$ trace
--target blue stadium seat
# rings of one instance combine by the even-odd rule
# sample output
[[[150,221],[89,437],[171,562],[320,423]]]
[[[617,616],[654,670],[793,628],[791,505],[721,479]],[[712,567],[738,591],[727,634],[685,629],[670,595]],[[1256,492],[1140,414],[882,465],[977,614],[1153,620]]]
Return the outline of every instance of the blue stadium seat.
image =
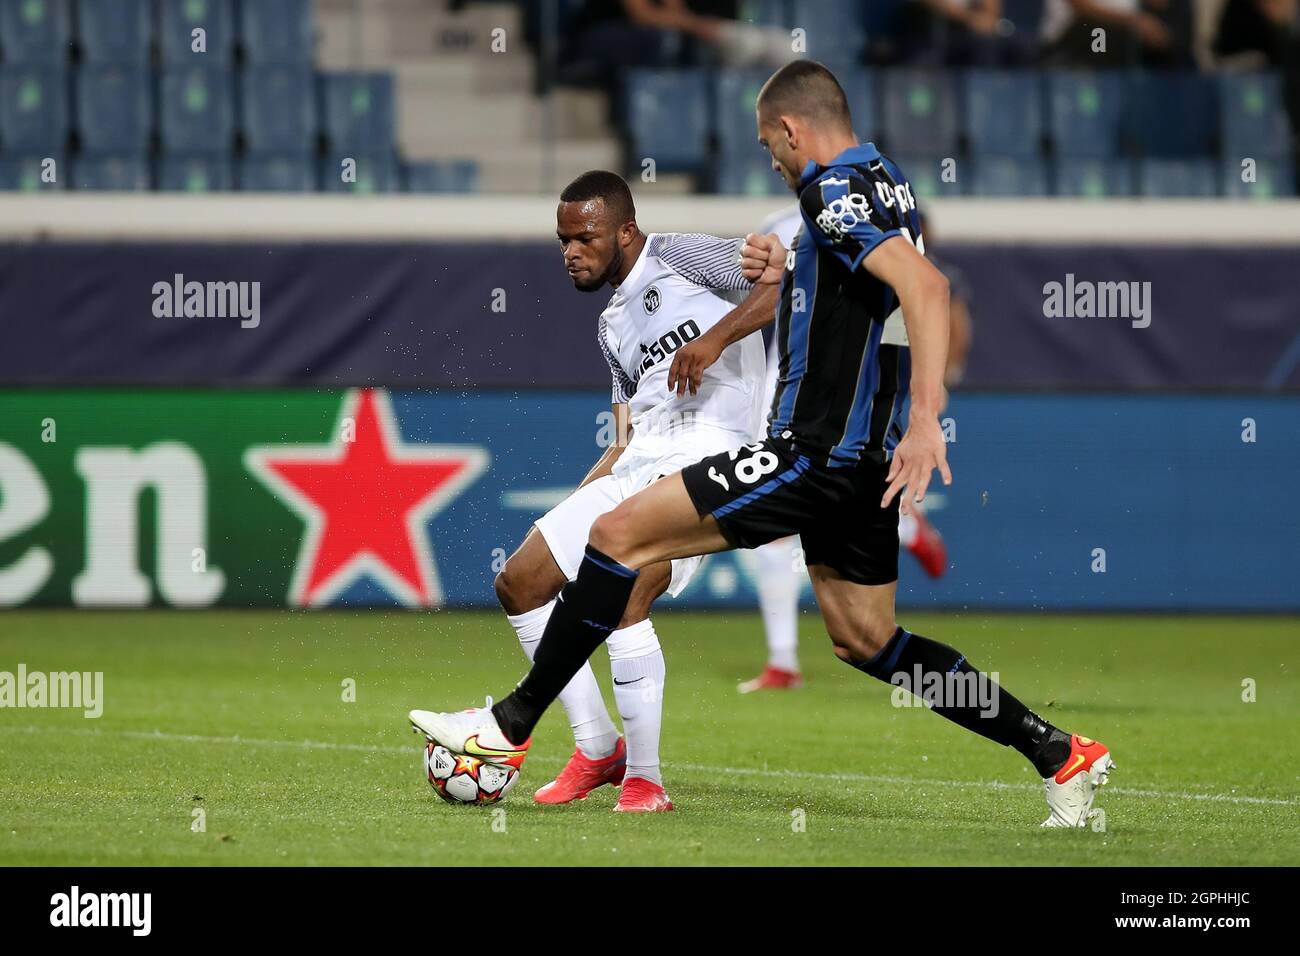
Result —
[[[242,71],[239,78],[240,100],[242,115],[241,123],[248,149],[257,152],[294,152],[312,149],[318,129],[312,71],[308,66],[249,66]]]
[[[1134,107],[1134,132],[1141,155],[1153,157],[1194,157],[1209,156],[1213,151],[1218,121],[1216,100],[1211,78],[1188,72],[1146,71],[1135,76],[1132,88]]]
[[[1040,76],[1032,71],[970,70],[964,79],[966,131],[972,151],[977,154],[988,153],[1010,156],[1035,156],[1040,155],[1043,131],[1043,108]]]
[[[714,127],[717,131],[720,151],[729,155],[741,154],[747,146],[759,150],[755,119],[755,101],[758,91],[772,72],[767,70],[721,70],[716,74],[714,86]]]
[[[1294,169],[1289,159],[1256,159],[1254,169],[1254,182],[1243,182],[1243,169],[1241,160],[1230,157],[1224,161],[1224,194],[1231,198],[1260,199],[1287,198],[1295,195]]]
[[[882,115],[887,149],[893,152],[954,156],[957,149],[960,130],[959,126],[957,84],[952,72],[911,69],[896,69],[884,72],[877,77],[882,89]]]
[[[412,193],[440,193],[464,195],[476,192],[478,188],[478,168],[476,163],[470,160],[438,160],[440,161],[407,162],[403,168],[403,190]]]
[[[888,157],[895,162],[909,181],[917,198],[951,197],[964,195],[968,192],[967,183],[973,180],[974,167],[969,161],[947,157],[928,155],[888,153]],[[948,168],[952,173],[951,177],[945,174]]]
[[[201,193],[231,190],[234,186],[230,160],[227,156],[202,155],[190,156],[167,155],[161,158],[158,164],[157,188],[162,191],[189,192]]]
[[[778,174],[772,169],[770,156],[763,150],[755,145],[754,147],[723,154],[715,169],[713,183],[714,191],[723,195],[782,196],[792,198],[789,188]]]
[[[35,64],[60,66],[68,62],[70,45],[70,13],[67,0],[0,0],[0,49],[7,64]]]
[[[737,19],[761,26],[778,27],[786,28],[790,22],[788,6],[785,0],[742,0],[737,6]]]
[[[26,155],[18,156],[0,156],[0,191],[34,192],[64,190],[67,186],[68,168],[63,153],[52,156]],[[47,183],[46,170],[54,180]],[[53,165],[47,165],[47,160],[53,160]]]
[[[72,184],[75,189],[98,191],[141,191],[150,189],[149,164],[144,154],[101,155],[87,154],[74,159],[72,171]]]
[[[75,75],[75,123],[83,150],[101,153],[133,153],[148,149],[153,120],[150,77],[146,70],[132,66],[82,66]]]
[[[1219,194],[1216,163],[1209,159],[1178,159],[1156,158],[1143,160],[1140,165],[1139,177],[1140,191],[1143,195],[1155,197],[1210,197]]]
[[[1290,128],[1283,102],[1280,73],[1250,73],[1246,74],[1226,74],[1218,77],[1218,88],[1221,144],[1224,155],[1239,160],[1244,157],[1259,158],[1273,158],[1285,156],[1290,148]]]
[[[624,113],[631,145],[630,165],[639,168],[644,159],[652,157],[658,170],[688,170],[700,167],[706,160],[709,130],[708,89],[706,74],[699,70],[658,71],[637,69],[626,73]]]
[[[1094,73],[1082,71],[1049,71],[1045,77],[1048,93],[1049,132],[1058,155],[1064,157],[1113,157],[1121,152],[1124,123],[1124,82],[1122,77],[1114,73]]]
[[[164,64],[175,67],[198,64],[215,66],[229,63],[232,53],[234,28],[232,0],[158,0],[160,10],[159,31],[159,46]],[[195,28],[205,30],[206,53],[198,53],[193,50]]]
[[[304,153],[276,155],[247,155],[236,162],[236,175],[239,189],[251,192],[308,192],[317,190],[316,171],[309,154]]]
[[[1058,160],[1055,167],[1055,191],[1057,195],[1086,198],[1127,197],[1133,195],[1134,185],[1134,172],[1131,161],[1125,159],[1079,158],[1065,157]]]
[[[974,167],[973,195],[996,197],[1038,197],[1049,193],[1046,163],[1038,157],[982,155],[966,162]]]
[[[77,0],[77,34],[85,63],[143,66],[148,66],[153,27],[151,0]]]
[[[233,77],[229,70],[219,67],[190,67],[164,69],[161,73],[159,123],[163,150],[181,153],[224,153],[230,149],[233,130]]]
[[[349,155],[337,154],[324,157],[320,164],[320,180],[324,192],[344,192],[364,194],[393,192],[398,190],[400,184],[396,162],[391,151],[379,153]],[[344,182],[342,176],[344,159],[354,159],[356,164],[354,182]]]
[[[243,48],[248,62],[258,64],[310,64],[312,60],[313,43],[312,9],[310,0],[279,0],[255,2],[245,1],[239,7],[239,25]]]
[[[790,22],[791,27],[805,29],[806,55],[827,65],[839,72],[839,68],[859,63],[867,41],[867,31],[864,22],[864,4],[859,0],[792,0]],[[866,6],[871,6],[871,0],[867,0]]]
[[[391,150],[395,132],[393,79],[390,73],[327,73],[318,76],[322,123],[331,149],[379,152]]]
[[[38,152],[48,155],[62,152],[66,145],[68,124],[68,78],[62,67],[12,65],[0,68],[0,147],[9,153]]]

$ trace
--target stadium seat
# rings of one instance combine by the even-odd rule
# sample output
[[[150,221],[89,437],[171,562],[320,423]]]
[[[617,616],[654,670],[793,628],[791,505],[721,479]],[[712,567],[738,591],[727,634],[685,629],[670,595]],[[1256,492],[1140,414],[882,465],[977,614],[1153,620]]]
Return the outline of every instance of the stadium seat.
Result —
[[[157,188],[162,191],[189,192],[199,193],[230,190],[234,187],[230,159],[225,156],[204,155],[190,156],[167,155],[161,158],[158,165]]]
[[[721,70],[715,75],[714,90],[714,109],[715,113],[713,125],[717,132],[719,149],[724,154],[738,153],[746,146],[758,148],[755,120],[755,102],[758,91],[772,72],[765,70]]]
[[[742,0],[737,6],[737,19],[761,26],[778,27],[787,27],[790,21],[788,6],[785,0]]]
[[[409,162],[403,166],[403,191],[414,193],[435,193],[468,194],[478,191],[478,168],[475,162],[468,160],[441,160],[437,161]]]
[[[805,30],[806,55],[827,65],[838,72],[841,68],[860,63],[868,39],[864,20],[864,3],[860,0],[792,0],[790,11],[790,27]],[[866,6],[870,6],[873,0],[867,0]]]
[[[652,158],[659,170],[694,170],[706,162],[709,129],[707,76],[701,70],[658,71],[638,69],[627,72],[624,92],[627,129],[631,145],[629,165],[639,168],[644,158]]]
[[[1217,78],[1221,142],[1224,155],[1239,161],[1243,157],[1274,158],[1285,156],[1290,148],[1290,128],[1282,97],[1281,76],[1277,73],[1223,74]]]
[[[1208,156],[1213,152],[1218,122],[1216,101],[1212,81],[1207,77],[1189,72],[1146,71],[1135,75],[1130,88],[1135,112],[1133,120],[1135,137],[1141,155],[1151,157],[1195,157]]]
[[[382,193],[397,191],[400,184],[396,162],[391,151],[379,153],[337,154],[325,156],[320,162],[320,180],[322,188],[325,192]],[[348,159],[355,160],[355,182],[344,182],[342,177],[344,161]]]
[[[1134,175],[1131,162],[1126,159],[1074,158],[1066,157],[1058,160],[1055,166],[1055,191],[1057,195],[1086,198],[1127,197],[1133,195]]]
[[[312,149],[318,129],[312,71],[308,66],[250,66],[241,71],[239,78],[241,125],[247,147],[254,152],[294,152]]]
[[[75,73],[75,126],[79,132],[81,149],[99,153],[132,153],[148,149],[153,124],[152,103],[149,74],[143,69],[132,66],[84,66]]]
[[[84,63],[144,67],[149,65],[153,26],[152,10],[150,0],[77,0],[77,35]]]
[[[1224,161],[1224,195],[1233,198],[1258,199],[1289,198],[1295,195],[1294,169],[1289,159],[1258,159],[1254,161],[1254,182],[1244,182],[1242,160],[1229,157]]]
[[[1041,151],[1043,131],[1043,109],[1040,76],[1031,71],[970,70],[964,80],[966,133],[973,152],[1025,157],[1038,156]]]
[[[251,192],[308,192],[317,190],[316,171],[309,154],[304,153],[277,155],[247,155],[236,162],[236,177],[239,189]]]
[[[716,165],[713,180],[713,191],[723,195],[779,196],[794,197],[780,176],[772,169],[770,155],[756,145],[722,154],[720,162]]]
[[[0,148],[10,153],[40,152],[44,155],[60,154],[66,146],[68,123],[68,88],[67,75],[61,67],[15,65],[0,68]]]
[[[191,67],[163,69],[160,82],[160,133],[164,151],[183,153],[224,153],[230,149],[233,131],[232,74],[222,67]]]
[[[902,153],[920,153],[942,156],[954,156],[958,147],[959,128],[957,86],[955,75],[948,71],[905,69],[883,71],[877,78],[881,86],[882,123],[888,151]]]
[[[912,186],[917,198],[951,197],[965,195],[968,181],[973,180],[974,167],[969,161],[952,157],[941,157],[911,154],[890,154],[889,158],[897,164]],[[945,175],[950,168],[951,176]]]
[[[1049,191],[1046,163],[1038,157],[983,155],[966,161],[974,170],[972,194],[977,196],[998,197],[1035,197],[1047,195]]]
[[[234,25],[231,0],[159,0],[159,47],[164,65],[176,67],[200,64],[213,66],[229,64],[232,53]],[[193,32],[197,29],[203,29],[206,52],[200,53],[192,49],[195,41]],[[271,5],[262,0],[258,5]],[[275,0],[276,5],[283,0]]]
[[[140,191],[150,189],[149,164],[144,154],[99,155],[89,154],[74,159],[72,167],[72,184],[76,190],[106,191]]]
[[[1094,73],[1082,71],[1049,71],[1045,77],[1048,99],[1049,132],[1058,157],[1113,157],[1121,152],[1124,124],[1124,82],[1122,77],[1114,73]]]
[[[68,0],[0,0],[0,51],[6,64],[15,65],[21,64],[60,66],[68,62],[70,47],[70,13]]]
[[[1143,160],[1140,165],[1139,176],[1140,191],[1143,195],[1155,197],[1210,197],[1219,194],[1215,162],[1209,159],[1178,159],[1156,158]]]
[[[0,156],[0,191],[36,192],[41,191],[55,191],[67,188],[68,169],[63,153],[52,156],[27,155],[19,156]],[[52,182],[46,182],[46,169],[53,178]],[[54,165],[47,165],[47,160],[52,160]]]
[[[394,102],[392,74],[375,72],[371,73],[330,73],[318,75],[318,84],[322,124],[331,149],[376,152],[389,150],[394,142]]]
[[[310,64],[312,60],[313,42],[312,10],[310,0],[275,0],[271,2],[250,2],[246,0],[239,7],[239,31],[246,60],[254,64]]]

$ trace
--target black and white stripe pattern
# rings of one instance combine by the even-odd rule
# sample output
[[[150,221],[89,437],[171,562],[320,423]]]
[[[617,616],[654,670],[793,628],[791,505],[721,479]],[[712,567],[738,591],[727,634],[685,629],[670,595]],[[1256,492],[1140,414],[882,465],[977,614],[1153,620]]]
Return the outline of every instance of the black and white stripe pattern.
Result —
[[[607,320],[601,315],[598,324],[598,344],[611,370],[612,376],[612,387],[611,400],[612,404],[625,404],[629,402],[636,390],[636,382],[625,372],[607,340]]]
[[[658,258],[683,277],[699,286],[713,290],[748,291],[753,284],[741,272],[739,257],[743,239],[726,239],[706,234],[652,234],[648,243],[647,253]]]

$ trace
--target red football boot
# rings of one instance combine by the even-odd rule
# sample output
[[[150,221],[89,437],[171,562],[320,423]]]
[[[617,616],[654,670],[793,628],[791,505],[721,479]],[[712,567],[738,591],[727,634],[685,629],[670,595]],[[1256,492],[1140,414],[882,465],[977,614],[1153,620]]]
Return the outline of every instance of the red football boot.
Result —
[[[768,664],[759,676],[738,685],[738,692],[743,693],[749,693],[761,690],[781,690],[796,689],[803,686],[803,679],[799,671],[789,671]]]
[[[912,543],[908,546],[908,550],[915,556],[929,576],[938,579],[947,571],[947,556],[945,543],[937,530],[919,509],[913,509],[913,515],[917,523],[917,534]]]
[[[583,755],[580,750],[576,750],[556,779],[538,789],[533,796],[534,801],[543,804],[559,804],[585,799],[591,791],[605,784],[619,785],[623,780],[626,767],[626,747],[623,739],[620,735],[614,753],[605,758],[594,760]]]
[[[674,807],[662,786],[640,777],[630,777],[624,781],[617,804],[614,809],[618,812],[661,812],[672,811]]]

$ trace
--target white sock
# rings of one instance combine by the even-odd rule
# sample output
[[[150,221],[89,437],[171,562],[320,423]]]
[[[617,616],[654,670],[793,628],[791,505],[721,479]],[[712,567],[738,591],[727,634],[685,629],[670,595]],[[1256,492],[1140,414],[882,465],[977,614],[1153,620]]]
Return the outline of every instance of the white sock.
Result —
[[[910,548],[915,542],[918,535],[918,523],[915,517],[911,515],[900,515],[899,520],[899,537],[900,545],[905,548]]]
[[[765,629],[769,665],[783,670],[795,672],[799,670],[797,651],[798,600],[801,582],[794,568],[795,539],[785,538],[762,546],[756,550],[759,600]]]
[[[626,776],[643,778],[662,786],[659,762],[659,748],[662,720],[663,691],[666,675],[665,659],[652,623],[647,619],[612,633],[608,641],[616,702],[623,723],[627,750]]]
[[[589,663],[584,663],[559,696],[572,728],[578,749],[589,759],[598,759],[610,756],[617,748],[618,732],[609,715],[599,686]],[[515,629],[526,656],[532,660],[555,604],[554,600],[543,607],[517,615],[507,615],[507,619]]]

